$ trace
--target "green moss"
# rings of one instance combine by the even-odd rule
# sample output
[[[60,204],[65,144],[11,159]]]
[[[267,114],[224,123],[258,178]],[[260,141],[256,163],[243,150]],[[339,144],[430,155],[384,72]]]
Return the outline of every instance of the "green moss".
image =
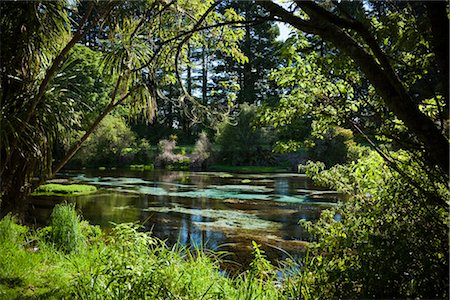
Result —
[[[89,194],[97,191],[96,187],[91,185],[73,184],[66,185],[60,184],[46,184],[39,186],[36,190],[32,195],[39,196],[45,195],[60,196],[73,196]]]

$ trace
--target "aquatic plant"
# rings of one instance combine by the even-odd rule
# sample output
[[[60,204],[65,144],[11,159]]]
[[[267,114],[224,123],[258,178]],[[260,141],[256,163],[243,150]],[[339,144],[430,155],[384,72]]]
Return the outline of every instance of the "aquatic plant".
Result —
[[[37,196],[43,195],[66,196],[71,196],[82,195],[92,193],[97,191],[96,187],[92,185],[74,184],[67,184],[69,185],[61,184],[56,184],[52,183],[50,184],[46,184],[39,186],[33,194]]]

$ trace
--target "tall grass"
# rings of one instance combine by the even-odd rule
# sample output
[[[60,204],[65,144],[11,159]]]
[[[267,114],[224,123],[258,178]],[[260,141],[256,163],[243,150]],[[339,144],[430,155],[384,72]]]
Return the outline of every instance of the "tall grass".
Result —
[[[46,299],[285,299],[288,294],[276,273],[277,269],[271,265],[258,245],[254,244],[255,260],[248,271],[234,277],[227,276],[220,271],[217,256],[208,254],[200,249],[191,249],[180,246],[170,248],[162,241],[141,230],[140,225],[129,223],[116,225],[108,236],[100,235],[97,228],[89,225],[78,216],[73,205],[60,205],[55,207],[51,218],[51,226],[35,231],[29,230],[25,227],[17,224],[14,218],[6,217],[0,222],[0,299],[21,299],[25,298]]]
[[[56,205],[51,215],[51,229],[50,233],[51,241],[57,248],[66,252],[78,251],[84,247],[86,242],[86,238],[82,231],[82,224],[80,218],[76,213],[74,204],[62,204],[60,205]]]

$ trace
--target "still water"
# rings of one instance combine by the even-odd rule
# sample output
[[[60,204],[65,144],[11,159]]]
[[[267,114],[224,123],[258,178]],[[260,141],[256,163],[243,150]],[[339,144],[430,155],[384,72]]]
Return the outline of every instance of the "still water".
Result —
[[[225,259],[245,268],[251,259],[251,240],[261,244],[267,255],[273,261],[291,256],[298,257],[309,237],[298,224],[299,219],[312,220],[317,219],[323,209],[332,206],[336,201],[336,193],[318,190],[303,174],[234,174],[218,172],[197,172],[157,170],[153,171],[96,170],[92,171],[82,171],[72,171],[60,174],[59,179],[68,179],[69,182],[91,184],[97,186],[98,192],[89,195],[70,197],[35,196],[32,200],[37,224],[47,224],[53,205],[64,201],[75,202],[85,219],[104,228],[111,227],[113,223],[138,221],[156,236],[167,241],[170,246],[178,242],[184,245],[197,246],[218,251],[225,251],[230,253]]]

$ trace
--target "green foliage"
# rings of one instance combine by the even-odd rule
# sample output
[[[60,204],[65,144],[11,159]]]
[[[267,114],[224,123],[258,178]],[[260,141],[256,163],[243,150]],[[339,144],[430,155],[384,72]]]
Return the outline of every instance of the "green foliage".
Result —
[[[5,243],[10,242],[20,244],[24,242],[25,237],[28,232],[28,228],[17,224],[17,219],[9,214],[0,220],[0,243]]]
[[[250,270],[235,277],[225,276],[219,271],[218,254],[204,252],[200,249],[190,249],[179,246],[168,248],[164,242],[151,236],[148,232],[143,232],[140,226],[130,223],[116,225],[105,239],[98,238],[98,228],[73,218],[73,207],[65,206],[70,213],[73,222],[77,222],[89,238],[87,243],[76,252],[67,252],[61,248],[54,248],[51,241],[47,244],[43,231],[51,232],[48,227],[37,234],[30,232],[22,236],[35,241],[38,248],[33,248],[24,240],[14,238],[14,234],[6,234],[0,246],[0,297],[11,299],[36,298],[55,299],[266,299],[282,299],[284,292],[275,275],[276,269],[268,262],[259,246],[254,244],[255,259]],[[0,221],[0,230],[21,231],[26,227],[15,224],[15,220],[8,217]]]
[[[302,222],[317,239],[309,248],[309,255],[304,262],[304,268],[299,277],[299,281],[302,285],[298,291],[300,297],[309,298],[448,298],[448,236],[447,232],[448,216],[447,206],[440,204],[431,197],[448,200],[448,191],[443,183],[427,176],[419,166],[414,164],[406,153],[402,153],[407,164],[399,167],[414,167],[414,172],[410,169],[408,173],[426,182],[426,190],[387,166],[380,155],[373,152],[347,165],[337,165],[330,169],[323,171],[323,165],[310,163],[307,171],[317,182],[352,196],[350,200],[339,207],[323,212],[318,223]]]
[[[71,184],[67,185],[59,184],[45,184],[38,187],[32,194],[38,196],[43,195],[66,196],[74,196],[88,194],[97,191],[97,189],[95,186],[78,184]]]
[[[346,162],[348,158],[349,150],[355,144],[353,140],[353,134],[351,130],[346,129],[338,127],[334,127],[327,130],[326,133],[319,138],[313,139],[314,146],[309,149],[310,159],[323,162],[328,168],[336,164],[341,164]]]
[[[56,248],[66,252],[79,252],[86,244],[86,237],[83,232],[80,218],[76,213],[74,204],[64,204],[60,205],[56,205],[51,215],[50,220],[51,231],[50,232],[50,240]]]
[[[129,166],[130,170],[134,170],[149,171],[153,170],[154,168],[153,164],[151,165],[131,165]]]
[[[142,148],[138,150],[135,135],[131,130],[123,117],[111,115],[107,115],[99,126],[88,139],[74,158],[75,164],[77,163],[85,166],[124,165],[130,164],[134,159],[134,155],[140,151],[148,151],[149,144],[142,140],[140,144]],[[141,156],[144,156],[148,153],[141,153]]]
[[[216,137],[216,143],[219,148],[217,155],[220,162],[224,162],[233,165],[247,165],[270,164],[272,161],[272,151],[273,133],[267,128],[256,128],[252,125],[256,119],[257,108],[253,105],[246,104],[240,105],[240,110],[235,118],[223,121],[218,127],[218,131]]]
[[[66,141],[65,145],[74,145],[64,158],[56,160],[58,169],[68,161],[84,140],[80,136],[68,142],[71,131],[81,129],[88,134],[103,117],[115,109],[125,111],[128,116],[141,116],[148,122],[156,115],[156,91],[181,82],[175,73],[187,63],[187,41],[198,46],[207,45],[242,62],[248,61],[237,46],[244,30],[226,25],[217,27],[218,23],[237,22],[243,18],[230,9],[220,13],[215,9],[214,1],[178,1],[168,4],[156,1],[132,1],[104,3],[88,3],[68,1],[51,2],[39,1],[27,3],[2,3],[1,31],[3,36],[1,45],[3,78],[2,91],[1,145],[2,160],[0,166],[2,174],[1,191],[5,210],[23,210],[26,205],[26,198],[32,191],[31,177],[45,178],[51,176],[54,150],[60,141]],[[116,134],[106,139],[109,153],[105,154],[88,151],[80,159],[89,160],[95,155],[99,160],[107,162],[109,157],[120,157],[125,162],[133,151],[124,147],[130,140],[125,137],[113,138],[122,134]],[[184,97],[208,113],[211,106],[205,108],[189,97]],[[197,31],[198,26],[210,28],[206,31]],[[208,45],[211,38],[218,42]],[[76,45],[83,41],[87,47]],[[125,130],[117,123],[118,130]],[[62,157],[62,149],[56,149]],[[86,47],[97,49],[101,54]]]
[[[71,129],[79,129],[86,130],[98,115],[110,101],[110,95],[114,87],[113,79],[106,73],[101,70],[102,58],[102,53],[93,50],[83,45],[75,45],[69,54],[64,66],[64,71],[63,78],[69,78],[66,88],[70,93],[71,100],[75,102],[75,105],[73,113],[79,117],[79,122],[76,127]]]
[[[280,58],[278,53],[282,43],[276,40],[279,33],[278,26],[273,23],[265,22],[260,24],[256,24],[252,26],[245,26],[243,39],[239,42],[240,51],[248,58],[244,63],[230,57],[225,57],[219,53],[215,54],[213,58],[215,63],[210,71],[212,79],[212,89],[209,96],[213,101],[222,102],[226,100],[232,100],[239,104],[247,103],[254,104],[269,101],[274,101],[278,96],[275,83],[269,79],[269,75],[270,71],[279,65]],[[225,10],[233,10],[237,14],[247,21],[263,16],[267,15],[263,8],[255,1],[224,1]]]
[[[223,172],[244,173],[273,173],[285,172],[289,171],[285,168],[277,166],[236,166],[226,165],[214,164],[209,166],[208,165],[208,170],[212,171]]]
[[[261,245],[258,245],[256,242],[252,241],[254,259],[253,260],[250,264],[250,273],[254,274],[259,280],[263,281],[273,279],[274,273],[274,268],[271,263],[267,259],[265,255],[265,252],[261,249]]]

